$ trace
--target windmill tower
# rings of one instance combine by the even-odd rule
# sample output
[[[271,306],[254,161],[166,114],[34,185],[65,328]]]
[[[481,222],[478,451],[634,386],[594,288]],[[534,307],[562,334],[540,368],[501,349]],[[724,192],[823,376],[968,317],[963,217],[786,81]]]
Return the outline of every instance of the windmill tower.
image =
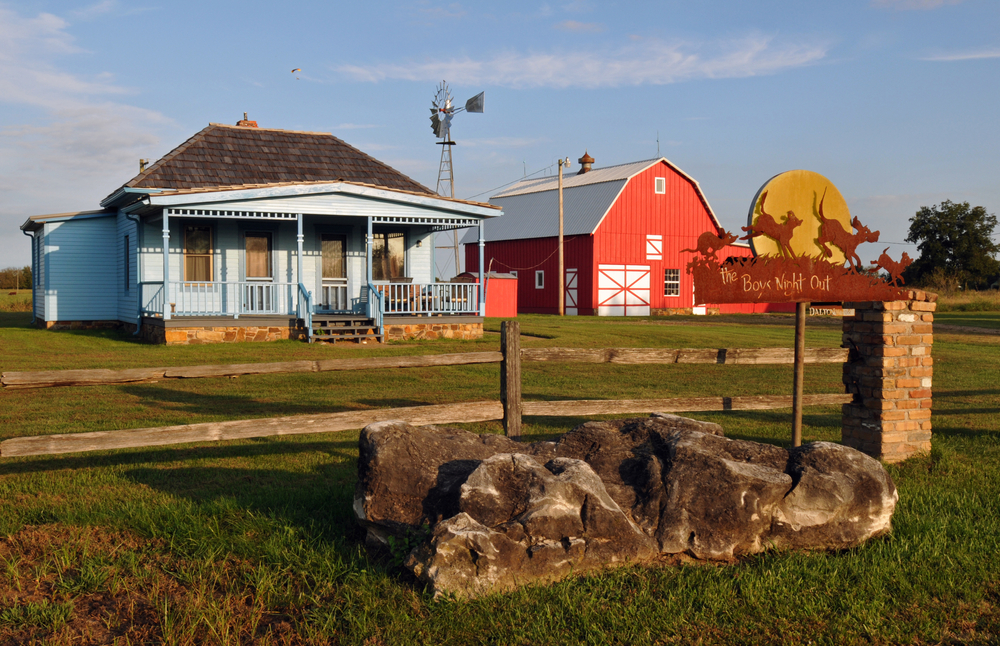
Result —
[[[484,113],[484,91],[466,101],[465,107],[454,107],[451,92],[446,82],[442,81],[437,88],[431,107],[431,127],[436,137],[441,140],[436,143],[442,146],[436,190],[438,194],[454,198],[454,177],[452,161],[452,147],[455,143],[450,136],[450,127],[454,115],[460,112]],[[439,248],[454,248],[455,274],[460,270],[459,246],[457,230],[453,230],[453,245]]]

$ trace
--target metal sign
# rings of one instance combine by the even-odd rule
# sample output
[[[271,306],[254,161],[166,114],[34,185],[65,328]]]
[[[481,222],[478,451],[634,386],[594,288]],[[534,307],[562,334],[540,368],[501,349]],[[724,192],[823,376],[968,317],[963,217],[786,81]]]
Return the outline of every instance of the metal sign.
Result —
[[[905,252],[899,262],[894,260],[884,251],[867,269],[855,250],[861,243],[878,241],[879,233],[863,225],[857,217],[851,218],[845,201],[834,185],[821,175],[809,171],[797,170],[777,175],[762,186],[752,204],[742,240],[749,240],[754,257],[719,259],[718,253],[738,238],[723,229],[719,235],[709,232],[702,234],[695,249],[699,254],[687,266],[694,279],[696,301],[700,303],[813,302],[848,301],[890,301],[907,299],[907,291],[901,289],[902,273],[912,261]]]

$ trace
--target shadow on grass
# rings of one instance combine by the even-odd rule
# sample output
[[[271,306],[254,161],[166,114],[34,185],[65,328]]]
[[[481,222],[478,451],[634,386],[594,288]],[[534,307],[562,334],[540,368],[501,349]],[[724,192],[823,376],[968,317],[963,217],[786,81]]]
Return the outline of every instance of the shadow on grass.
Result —
[[[222,500],[232,501],[238,509],[256,512],[305,528],[322,540],[342,544],[345,539],[351,543],[359,537],[359,527],[355,521],[352,508],[356,479],[355,464],[345,465],[322,465],[307,473],[275,469],[206,467],[152,468],[137,468],[124,471],[123,476],[133,482],[176,497],[184,498],[200,505],[209,505]]]
[[[933,391],[933,399],[939,400],[960,397],[970,397],[983,396],[1000,395],[1000,389],[984,389],[980,390],[962,390],[940,391]]]
[[[32,316],[30,312],[0,312],[0,328],[13,328],[36,329],[31,323]]]
[[[231,416],[235,410],[242,416],[267,418],[271,417],[348,412],[357,412],[359,408],[336,404],[328,405],[280,401],[264,401],[255,396],[241,395],[228,392],[209,394],[149,385],[121,385],[121,391],[137,398],[146,405],[154,407],[160,406],[200,415],[218,415]],[[440,403],[436,401],[386,398],[356,400],[350,403],[376,408],[421,406]],[[178,380],[178,386],[186,383]]]
[[[270,437],[246,440],[247,444],[192,447],[151,447],[143,449],[130,449],[112,453],[104,452],[79,455],[39,456],[16,458],[17,462],[0,462],[0,476],[43,472],[61,470],[112,467],[211,459],[246,458],[314,452],[323,452],[344,457],[353,457],[353,451],[357,446],[357,440],[337,440],[310,442],[291,442]]]
[[[953,427],[934,424],[932,432],[933,436],[944,438],[969,439],[983,439],[988,438],[994,441],[1000,439],[1000,430],[990,429],[976,429],[965,427]],[[934,416],[940,415],[936,410]],[[964,411],[956,411],[957,415]]]

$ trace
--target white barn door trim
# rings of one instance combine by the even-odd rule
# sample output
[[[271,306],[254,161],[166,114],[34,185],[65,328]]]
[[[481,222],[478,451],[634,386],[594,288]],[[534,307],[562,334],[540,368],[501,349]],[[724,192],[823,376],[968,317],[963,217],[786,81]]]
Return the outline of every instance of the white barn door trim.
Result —
[[[578,289],[577,285],[578,273],[576,268],[565,268],[565,315],[578,315]]]
[[[650,267],[641,265],[598,265],[598,316],[650,316]]]

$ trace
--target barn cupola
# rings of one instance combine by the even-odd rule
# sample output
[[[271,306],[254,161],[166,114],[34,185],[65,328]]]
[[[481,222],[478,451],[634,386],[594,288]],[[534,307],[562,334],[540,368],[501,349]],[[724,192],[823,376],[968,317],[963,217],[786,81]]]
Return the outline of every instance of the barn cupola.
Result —
[[[589,172],[595,160],[585,151],[585,155],[578,159],[578,161],[581,165],[581,167],[577,174],[583,174]]]

